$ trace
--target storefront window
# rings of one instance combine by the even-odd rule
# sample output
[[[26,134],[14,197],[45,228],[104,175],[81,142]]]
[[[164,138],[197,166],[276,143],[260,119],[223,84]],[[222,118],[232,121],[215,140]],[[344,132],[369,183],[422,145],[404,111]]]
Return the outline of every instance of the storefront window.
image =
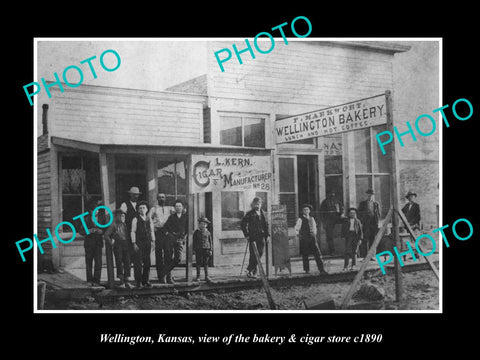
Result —
[[[157,166],[158,188],[158,192],[166,194],[166,204],[173,206],[176,199],[180,199],[186,206],[186,190],[187,188],[185,170],[185,163],[182,161],[178,162],[164,161],[158,161]]]
[[[222,145],[241,146],[250,147],[265,148],[265,118],[245,116],[220,116],[220,142]]]
[[[354,131],[356,186],[356,190],[357,204],[366,198],[366,190],[373,189],[375,193],[375,200],[380,203],[381,216],[385,217],[390,206],[390,177],[388,167],[388,159],[379,151],[375,136],[379,132],[385,131],[386,127],[385,125],[373,127],[366,129]]]
[[[342,134],[338,134],[334,135],[329,135],[324,137],[324,153],[325,175],[326,194],[330,191],[335,191],[337,200],[343,201],[343,147]]]
[[[222,230],[225,231],[237,230],[241,230],[241,221],[244,216],[244,211],[241,209],[244,209],[244,192],[239,192],[234,191],[230,192],[221,192],[221,216]]]
[[[73,218],[87,211],[89,203],[102,199],[100,187],[99,164],[98,157],[75,156],[67,155],[61,155],[61,173],[62,195],[62,221],[67,221],[75,225],[78,232],[82,225],[72,221]],[[63,231],[67,232],[71,232],[70,226],[64,224]]]
[[[297,194],[295,188],[295,170],[294,164],[295,158],[291,157],[279,157],[279,179],[280,197],[279,195],[280,204],[286,205],[287,211],[287,223],[289,227],[294,227],[296,220],[296,204]]]

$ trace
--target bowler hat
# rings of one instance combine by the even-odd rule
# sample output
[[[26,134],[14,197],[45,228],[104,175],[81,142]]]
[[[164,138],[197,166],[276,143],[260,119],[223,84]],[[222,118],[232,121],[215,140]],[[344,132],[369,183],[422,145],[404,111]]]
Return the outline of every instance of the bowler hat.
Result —
[[[138,187],[131,187],[129,191],[128,192],[128,193],[133,194],[141,194],[141,192],[140,192]]]
[[[349,211],[353,210],[356,212],[358,212],[358,210],[354,207],[350,207],[352,208],[349,208],[347,212],[351,212]]]
[[[212,223],[207,219],[209,218],[203,217],[199,218],[198,221],[199,223],[202,222],[209,224]]]
[[[368,194],[374,194],[374,193],[373,189],[369,189],[365,192]]]
[[[408,199],[410,196],[414,196],[417,197],[417,194],[413,192],[409,191],[406,195],[405,197]]]
[[[309,204],[305,203],[307,204],[303,204],[302,209],[307,208],[309,208],[311,212],[312,210],[313,212],[313,206]]]

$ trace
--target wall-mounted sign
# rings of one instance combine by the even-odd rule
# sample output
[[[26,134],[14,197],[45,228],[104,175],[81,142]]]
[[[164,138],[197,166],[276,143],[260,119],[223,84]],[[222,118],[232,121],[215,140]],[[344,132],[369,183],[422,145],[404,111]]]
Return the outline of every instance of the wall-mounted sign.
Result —
[[[271,165],[269,156],[210,156],[192,155],[193,169],[193,192],[209,192],[214,190],[223,191],[237,191],[251,189],[270,191],[272,187],[271,183],[272,181]]]
[[[275,131],[276,143],[283,143],[349,131],[355,130],[383,124],[386,124],[386,111],[385,94],[376,96],[307,113],[293,116],[275,121]]]

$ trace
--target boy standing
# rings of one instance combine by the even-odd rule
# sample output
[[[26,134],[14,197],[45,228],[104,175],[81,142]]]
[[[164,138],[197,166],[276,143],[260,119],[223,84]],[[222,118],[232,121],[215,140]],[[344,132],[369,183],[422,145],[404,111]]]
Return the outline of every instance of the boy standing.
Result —
[[[114,221],[105,232],[105,240],[110,243],[113,247],[117,272],[117,276],[120,280],[120,288],[130,288],[130,284],[127,282],[130,275],[130,252],[127,228],[125,222],[125,212],[121,209],[114,210]]]
[[[200,267],[203,266],[205,274],[205,281],[209,283],[212,282],[208,275],[208,265],[210,258],[212,255],[212,247],[213,247],[211,234],[207,228],[207,227],[210,222],[207,218],[198,218],[199,225],[199,229],[195,230],[193,237],[193,248],[195,252],[196,258],[196,268],[197,274],[196,281],[200,281]]]
[[[356,265],[356,254],[359,247],[363,239],[363,232],[362,225],[360,221],[356,216],[357,212],[356,208],[350,208],[348,211],[348,218],[343,221],[342,228],[342,237],[345,238],[345,250],[344,267],[343,271],[347,271],[349,261],[350,257],[352,260],[352,264],[349,270],[353,270]]]
[[[133,248],[134,275],[136,283],[136,287],[141,290],[144,286],[148,288],[153,287],[149,281],[149,275],[151,263],[150,258],[150,253],[152,248],[152,244],[155,240],[155,236],[152,222],[150,220],[147,215],[148,207],[148,203],[145,201],[140,201],[137,206],[138,215],[132,219],[131,236],[131,240]]]

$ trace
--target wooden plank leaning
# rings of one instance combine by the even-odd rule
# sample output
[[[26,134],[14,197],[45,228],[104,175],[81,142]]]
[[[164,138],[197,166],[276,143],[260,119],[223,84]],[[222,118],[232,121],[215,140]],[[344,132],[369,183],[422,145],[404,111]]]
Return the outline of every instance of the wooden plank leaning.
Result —
[[[346,309],[352,297],[354,292],[364,273],[370,260],[376,251],[376,249],[385,232],[389,222],[390,222],[393,210],[390,208],[384,221],[382,226],[377,233],[373,242],[363,261],[359,270],[356,275],[352,284],[346,294],[343,300],[341,305],[341,309]]]
[[[402,211],[399,210],[398,213],[407,230],[413,239],[415,240],[416,238],[412,229],[405,216]],[[438,270],[432,260],[427,256],[423,256],[434,273],[437,279],[438,281],[439,279],[439,274]],[[423,253],[427,253],[419,242],[416,245],[421,252]]]
[[[276,310],[276,306],[272,296],[269,284],[265,274],[261,260],[259,254],[258,249],[255,242],[254,241],[250,244],[252,244],[251,248],[253,248],[255,257],[256,257],[258,269],[262,282],[264,289],[266,293],[269,305],[272,310]]]

